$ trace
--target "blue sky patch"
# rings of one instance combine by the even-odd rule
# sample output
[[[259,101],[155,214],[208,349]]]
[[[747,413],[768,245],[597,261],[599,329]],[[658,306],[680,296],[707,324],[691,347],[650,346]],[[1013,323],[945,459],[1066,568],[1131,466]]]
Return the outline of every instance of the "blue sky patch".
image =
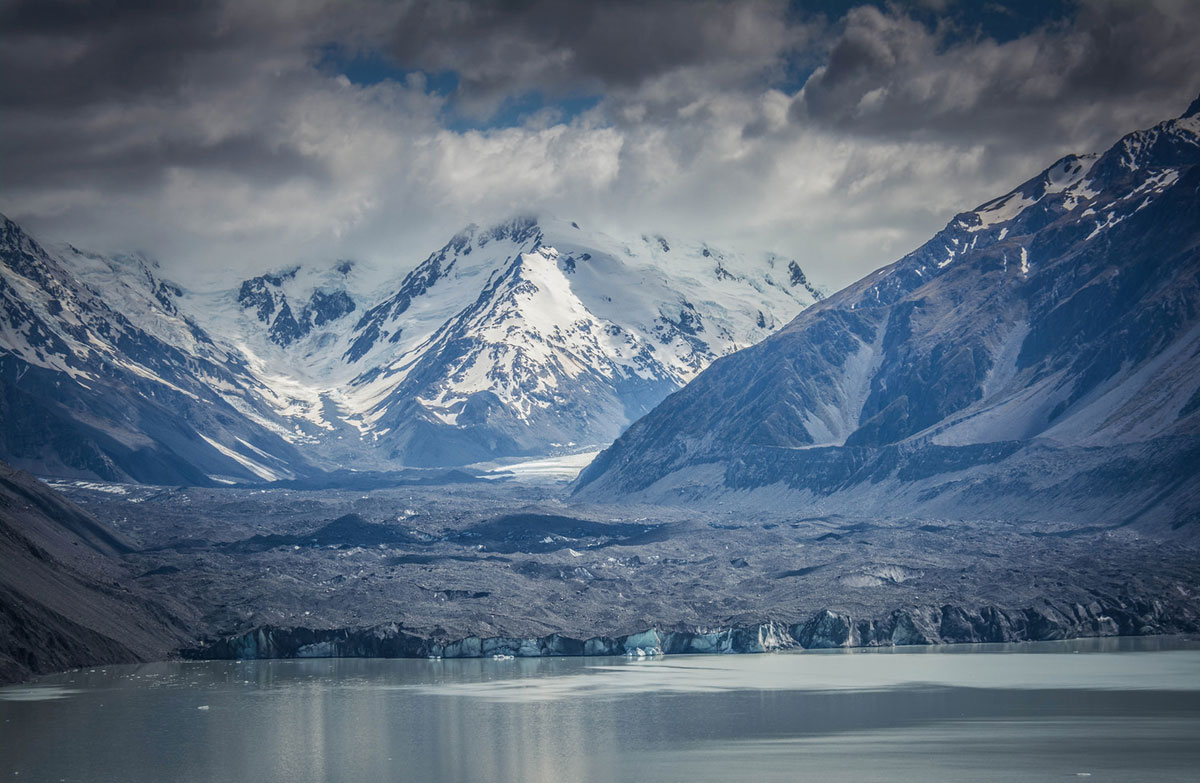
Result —
[[[379,51],[351,53],[337,44],[328,44],[323,47],[315,68],[330,75],[345,75],[353,85],[370,86],[388,81],[404,84],[412,74],[419,73],[425,77],[425,93],[444,96],[452,94],[458,87],[458,75],[451,71],[432,72],[403,68]]]

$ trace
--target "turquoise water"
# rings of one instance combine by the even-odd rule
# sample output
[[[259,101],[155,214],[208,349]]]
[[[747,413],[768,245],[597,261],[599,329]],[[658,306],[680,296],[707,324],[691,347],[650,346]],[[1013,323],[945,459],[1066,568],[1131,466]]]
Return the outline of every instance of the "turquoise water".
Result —
[[[43,678],[30,685],[0,689],[0,778],[24,781],[535,781],[1063,781],[1200,780],[1200,644],[1172,638],[728,656],[675,656],[656,659],[336,660],[175,663],[96,668]]]

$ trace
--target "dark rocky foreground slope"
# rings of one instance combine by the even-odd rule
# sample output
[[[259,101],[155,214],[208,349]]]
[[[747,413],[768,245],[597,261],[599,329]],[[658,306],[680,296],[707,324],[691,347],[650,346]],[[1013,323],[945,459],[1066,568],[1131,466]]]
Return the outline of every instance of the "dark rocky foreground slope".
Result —
[[[154,597],[139,589],[120,558],[134,550],[131,542],[28,474],[0,465],[0,683],[78,666],[163,659],[189,640],[187,610],[174,599]]]
[[[1185,116],[1127,136],[1101,156],[1069,156],[1005,196],[962,214],[916,251],[807,310],[772,338],[718,362],[635,424],[585,470],[576,483],[579,498],[610,501],[620,497],[676,503],[738,495],[740,503],[768,507],[784,503],[810,513],[1069,519],[1097,526],[1169,529],[1195,525],[1200,518],[1200,167],[1200,100]]]

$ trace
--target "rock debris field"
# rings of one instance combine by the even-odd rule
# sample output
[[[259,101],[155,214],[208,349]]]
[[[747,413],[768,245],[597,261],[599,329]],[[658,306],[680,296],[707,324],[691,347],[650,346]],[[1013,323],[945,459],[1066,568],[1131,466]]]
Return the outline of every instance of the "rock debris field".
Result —
[[[61,484],[55,488],[138,545],[121,560],[136,591],[175,597],[184,607],[195,642],[183,652],[192,657],[288,657],[298,655],[511,655],[753,651],[778,648],[1009,641],[1103,635],[1194,632],[1200,629],[1200,556],[1186,538],[1166,545],[1137,531],[992,519],[860,519],[780,514],[745,516],[732,503],[701,511],[658,506],[614,507],[565,503],[561,486],[487,482],[380,490],[195,489]]]

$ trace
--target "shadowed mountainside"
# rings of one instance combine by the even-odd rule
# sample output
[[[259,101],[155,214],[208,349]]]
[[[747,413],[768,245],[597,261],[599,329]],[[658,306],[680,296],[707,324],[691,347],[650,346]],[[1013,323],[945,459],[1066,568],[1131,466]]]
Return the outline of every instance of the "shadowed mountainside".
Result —
[[[1137,523],[1177,529],[1195,523],[1200,506],[1200,249],[1200,118],[1194,108],[1185,116],[1127,136],[1101,156],[1066,157],[1010,193],[953,219],[940,233],[909,255],[803,312],[779,334],[717,363],[634,425],[580,475],[575,493],[589,499],[628,497],[673,502],[710,499],[743,490],[745,503],[799,503],[810,513],[1006,516],[1021,519],[1063,518],[1110,526]]]
[[[153,597],[136,588],[118,557],[134,550],[134,544],[28,474],[0,464],[0,612],[0,682],[15,681],[25,677],[80,666],[164,659],[189,638],[184,619],[189,611],[174,599]]]

